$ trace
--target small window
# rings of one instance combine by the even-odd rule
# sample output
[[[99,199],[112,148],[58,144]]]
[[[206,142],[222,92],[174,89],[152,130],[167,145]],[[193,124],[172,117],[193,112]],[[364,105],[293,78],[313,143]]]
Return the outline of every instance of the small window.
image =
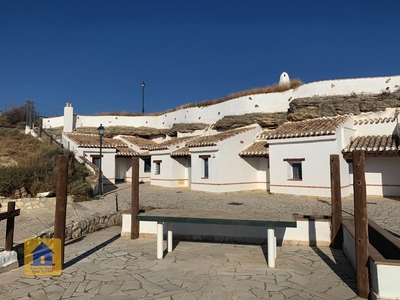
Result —
[[[142,160],[144,160],[144,172],[147,173],[151,172],[151,160],[150,158],[146,158]]]
[[[206,179],[209,177],[209,171],[208,158],[203,158],[203,178]]]
[[[160,162],[156,162],[155,165],[155,174],[158,175],[160,174],[160,170],[162,169],[160,169],[161,163]]]
[[[302,163],[300,162],[293,162],[292,164],[291,162],[292,168],[292,179],[301,180],[302,180]]]
[[[100,167],[100,157],[92,157],[92,163],[95,164],[99,169]]]

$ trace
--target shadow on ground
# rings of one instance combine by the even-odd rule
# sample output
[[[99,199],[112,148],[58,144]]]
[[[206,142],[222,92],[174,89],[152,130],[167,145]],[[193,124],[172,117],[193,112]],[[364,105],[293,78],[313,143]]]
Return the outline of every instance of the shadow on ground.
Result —
[[[65,263],[63,269],[65,269],[75,264],[94,253],[100,249],[108,245],[121,237],[120,233],[119,235],[118,233],[117,235],[92,248],[69,261]],[[74,242],[70,243],[71,244]]]

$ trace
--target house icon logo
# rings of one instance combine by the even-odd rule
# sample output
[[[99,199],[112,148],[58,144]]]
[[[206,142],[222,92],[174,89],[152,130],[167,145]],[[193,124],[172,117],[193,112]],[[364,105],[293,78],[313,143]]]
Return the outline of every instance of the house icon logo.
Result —
[[[53,256],[54,252],[43,242],[32,251],[33,258],[33,262],[30,266],[54,266],[53,261]]]
[[[29,239],[25,240],[24,247],[24,271],[25,275],[38,276],[57,276],[61,275],[62,266],[61,265],[61,243],[60,239]]]

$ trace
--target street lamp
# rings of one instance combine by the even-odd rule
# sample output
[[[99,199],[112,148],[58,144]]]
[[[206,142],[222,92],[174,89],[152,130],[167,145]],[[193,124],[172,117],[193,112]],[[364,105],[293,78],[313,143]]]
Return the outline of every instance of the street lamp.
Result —
[[[100,137],[100,148],[99,167],[99,171],[98,188],[98,195],[102,195],[103,194],[103,190],[102,173],[102,139],[104,134],[105,128],[104,128],[101,123],[97,130]]]
[[[144,114],[144,93],[145,83],[143,80],[141,84],[142,90],[142,114]]]

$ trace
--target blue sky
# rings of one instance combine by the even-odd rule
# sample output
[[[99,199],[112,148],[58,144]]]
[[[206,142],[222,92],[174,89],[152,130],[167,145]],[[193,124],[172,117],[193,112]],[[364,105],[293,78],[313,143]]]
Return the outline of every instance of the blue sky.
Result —
[[[86,114],[123,111],[141,112],[141,82],[145,80],[145,112],[163,111],[183,104],[224,97],[230,93],[276,83],[283,71],[306,82],[342,78],[399,75],[400,57],[399,21],[400,1],[263,1],[182,0],[112,1],[73,1],[0,0],[0,110],[24,103],[26,99],[35,99],[38,112],[48,115],[61,114],[66,102],[72,102],[75,113]]]

